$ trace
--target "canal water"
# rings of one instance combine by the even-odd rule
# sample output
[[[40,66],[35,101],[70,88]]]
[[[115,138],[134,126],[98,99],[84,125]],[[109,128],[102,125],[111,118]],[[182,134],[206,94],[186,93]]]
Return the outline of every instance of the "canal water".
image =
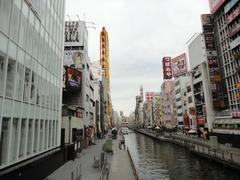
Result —
[[[240,172],[230,169],[216,163],[207,160],[198,156],[190,154],[187,150],[183,148],[176,145],[164,142],[157,142],[150,138],[141,134],[135,133],[129,130],[130,131],[128,135],[125,135],[126,144],[128,147],[137,170],[139,176],[141,180],[240,180]]]

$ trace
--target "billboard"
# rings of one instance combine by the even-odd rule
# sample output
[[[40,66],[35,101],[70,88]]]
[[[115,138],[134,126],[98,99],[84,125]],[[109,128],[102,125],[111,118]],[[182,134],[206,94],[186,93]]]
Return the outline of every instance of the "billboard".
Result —
[[[67,90],[72,91],[77,91],[81,90],[82,73],[82,72],[79,71],[70,67],[66,67],[68,66],[64,67],[66,71],[65,70],[66,74],[66,84],[65,86]]]
[[[66,21],[65,24],[65,39],[64,46],[84,46],[84,27],[83,29],[84,23],[80,21]]]
[[[182,54],[172,59],[172,68],[173,76],[176,77],[177,77],[186,73],[187,71],[186,55],[185,53]]]
[[[171,57],[163,57],[162,61],[163,67],[163,78],[166,79],[172,79],[172,68],[171,61]]]
[[[152,102],[153,100],[154,92],[145,92],[145,98],[147,102]]]
[[[82,53],[78,50],[65,50],[64,53],[64,65],[71,66],[73,66],[77,68],[82,68],[83,58],[83,53]]]
[[[214,14],[221,6],[225,1],[226,0],[209,0],[209,3],[211,14]]]

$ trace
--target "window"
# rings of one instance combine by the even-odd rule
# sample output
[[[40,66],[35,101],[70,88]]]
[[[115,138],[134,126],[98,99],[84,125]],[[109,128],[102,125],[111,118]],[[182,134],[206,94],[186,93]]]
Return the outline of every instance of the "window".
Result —
[[[26,137],[26,121],[27,121],[26,119],[22,119],[21,123],[20,138],[20,146],[19,153],[19,157],[23,157],[25,153],[25,149]]]
[[[12,132],[11,130],[12,135],[11,140],[11,148],[10,161],[13,161],[17,159],[17,153],[18,145],[19,129],[19,122],[20,122],[18,118],[13,118],[12,127]]]
[[[1,30],[6,34],[8,34],[9,24],[10,18],[11,6],[11,2],[13,1],[7,0],[3,0],[2,2],[1,0],[0,13],[1,21],[0,26],[0,30]]]
[[[1,152],[0,157],[0,165],[5,165],[3,164],[7,163],[8,151],[9,153],[8,149],[9,141],[10,127],[9,123],[10,125],[10,118],[4,118],[3,116],[2,123],[2,127],[1,131],[0,152]]]
[[[192,97],[188,97],[188,103],[191,103],[192,101]]]
[[[10,37],[16,42],[18,41],[18,37],[19,23],[20,17],[21,1],[19,0],[14,0],[12,10],[11,22],[10,29]]]
[[[44,126],[43,128],[44,124],[43,120],[42,119],[40,123],[40,127],[39,140],[39,150],[40,152],[43,148],[43,134],[44,136],[43,131]]]
[[[48,127],[49,129],[48,124],[48,120],[45,121],[45,126],[44,139],[44,149],[47,149],[48,138],[48,134],[49,130]]]
[[[33,119],[29,119],[28,128],[28,138],[27,149],[27,153],[28,155],[31,154],[32,149],[33,135]]]
[[[0,78],[1,76],[0,81],[0,96],[4,95],[3,94],[4,83],[5,75],[6,60],[6,56],[5,58],[4,56],[0,54]]]
[[[16,61],[12,59],[9,58],[8,63],[7,72],[6,87],[5,95],[8,97],[11,97],[12,99],[13,95],[14,85],[15,71]]]
[[[36,73],[32,71],[31,84],[31,88],[30,95],[31,103],[35,103],[35,99],[36,95],[35,97],[36,91]]]
[[[26,42],[27,32],[27,28],[28,14],[28,10],[29,12],[28,6],[25,1],[23,1],[22,12],[20,21],[19,34],[19,41],[18,41],[20,46],[23,48],[25,48]]]
[[[32,11],[30,11],[29,16],[28,28],[27,39],[26,41],[27,43],[26,49],[31,55],[32,51],[33,37],[34,29],[34,15]]]
[[[15,93],[16,99],[18,100],[22,100],[23,87],[24,83],[24,66],[22,64],[18,63],[17,66],[16,82]]]
[[[24,85],[23,100],[26,102],[30,101],[29,100],[30,84],[30,82],[31,70],[28,68],[26,68],[25,71],[24,81]]]
[[[35,153],[37,150],[38,141],[39,127],[39,121],[37,118],[35,121],[34,136],[34,143],[33,152]]]

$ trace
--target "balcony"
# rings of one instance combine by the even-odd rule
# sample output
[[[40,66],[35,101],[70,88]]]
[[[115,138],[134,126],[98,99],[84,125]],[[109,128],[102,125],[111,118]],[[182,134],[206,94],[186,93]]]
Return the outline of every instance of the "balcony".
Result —
[[[230,43],[230,48],[231,50],[235,48],[240,45],[240,36],[231,42]]]
[[[229,24],[230,23],[238,17],[240,13],[240,6],[238,6],[237,9],[232,12],[227,18],[225,22],[227,24]]]
[[[237,24],[237,25],[230,29],[228,31],[229,38],[233,37],[240,29],[240,23]]]

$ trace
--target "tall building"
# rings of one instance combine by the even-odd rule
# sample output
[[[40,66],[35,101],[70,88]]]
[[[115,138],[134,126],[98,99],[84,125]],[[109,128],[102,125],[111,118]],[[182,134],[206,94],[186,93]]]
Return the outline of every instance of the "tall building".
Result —
[[[105,124],[106,122],[106,126],[108,129],[111,125],[111,121],[110,119],[111,113],[111,109],[110,84],[110,69],[109,64],[110,66],[109,59],[109,46],[108,33],[105,28],[104,26],[100,34],[100,58],[102,69],[102,80],[105,91],[104,95],[105,103],[106,119]]]
[[[174,105],[175,103],[173,101],[175,95],[174,94],[174,82],[171,80],[167,80],[169,81],[164,81],[162,85],[161,86],[161,93],[163,98],[162,101],[163,107],[162,105],[163,117],[163,126],[165,126],[167,128],[172,129],[170,128],[175,128],[177,125],[176,118],[175,120]]]
[[[7,1],[0,1],[0,93],[0,130],[1,134],[0,147],[0,169],[9,167],[8,171],[27,165],[34,163],[43,157],[47,157],[58,149],[60,145],[61,113],[62,85],[63,40],[64,28],[64,10],[65,0],[53,1],[43,1],[21,0]]]
[[[239,142],[235,140],[239,137],[239,128],[240,106],[240,100],[239,95],[240,91],[239,87],[240,81],[240,60],[240,23],[239,25],[240,17],[240,0],[225,0],[223,1],[209,0],[211,13],[210,17],[211,17],[214,28],[214,32],[217,50],[217,54],[220,66],[221,74],[223,81],[223,88],[226,92],[225,100],[225,104],[229,105],[229,111],[223,111],[217,114],[214,123],[214,128],[213,132],[218,136],[220,142],[225,143],[227,142],[233,144],[233,146],[240,146]]]

